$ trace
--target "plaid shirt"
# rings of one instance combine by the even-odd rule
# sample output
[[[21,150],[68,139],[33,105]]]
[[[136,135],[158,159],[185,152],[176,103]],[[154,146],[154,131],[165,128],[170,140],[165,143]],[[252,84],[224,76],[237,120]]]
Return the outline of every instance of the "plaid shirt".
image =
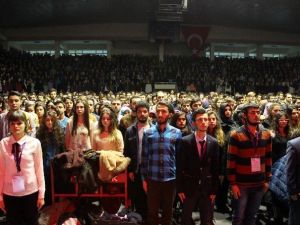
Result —
[[[144,132],[142,146],[142,152],[141,173],[144,179],[148,179],[158,181],[168,181],[176,179],[176,154],[178,150],[181,141],[182,135],[180,130],[167,124],[166,129],[162,132],[159,131],[157,125],[147,129]]]

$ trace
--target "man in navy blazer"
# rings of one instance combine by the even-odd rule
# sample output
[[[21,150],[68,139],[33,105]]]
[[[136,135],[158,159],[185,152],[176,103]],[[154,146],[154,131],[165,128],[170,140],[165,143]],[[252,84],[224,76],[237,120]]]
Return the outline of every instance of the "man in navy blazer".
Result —
[[[199,202],[199,206],[201,223],[207,225],[213,224],[213,215],[214,203],[219,181],[219,152],[218,143],[216,139],[206,133],[208,126],[208,115],[204,109],[199,109],[193,113],[192,119],[196,129],[195,133],[183,137],[181,146],[177,160],[177,177],[178,193],[179,197],[183,203],[182,225],[187,225],[192,224],[192,213],[197,203]]]
[[[300,137],[288,141],[287,146],[287,162],[286,166],[287,178],[287,188],[290,199],[289,205],[290,203],[289,218],[289,225],[299,225],[300,223],[299,217],[300,211]]]
[[[142,216],[144,221],[146,221],[147,211],[147,197],[144,191],[142,182],[141,177],[140,169],[142,149],[142,145],[143,131],[151,126],[148,119],[149,115],[149,104],[144,101],[138,101],[135,109],[137,117],[137,121],[132,126],[128,127],[125,133],[124,144],[124,156],[130,157],[131,161],[127,169],[129,179],[128,186],[130,197],[132,201],[133,205],[138,213]]]

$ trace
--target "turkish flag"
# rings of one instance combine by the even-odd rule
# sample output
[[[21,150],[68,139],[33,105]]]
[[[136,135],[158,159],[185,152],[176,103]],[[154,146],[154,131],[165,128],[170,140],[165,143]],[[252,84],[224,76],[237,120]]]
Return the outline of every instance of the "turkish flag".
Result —
[[[201,52],[204,48],[204,44],[207,38],[208,34],[210,30],[210,27],[190,26],[182,26],[181,29],[188,46],[188,47],[192,49],[192,55],[195,56],[199,56]]]

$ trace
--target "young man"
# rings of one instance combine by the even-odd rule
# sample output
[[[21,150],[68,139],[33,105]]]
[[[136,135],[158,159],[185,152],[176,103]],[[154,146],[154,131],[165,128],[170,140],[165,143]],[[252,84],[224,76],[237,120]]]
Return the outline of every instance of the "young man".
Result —
[[[204,107],[202,107],[202,102],[200,98],[193,98],[190,103],[191,111],[191,112],[192,113],[188,114],[187,115],[188,122],[192,129],[194,130],[196,129],[193,123],[192,115],[193,113],[194,112],[199,109]]]
[[[141,100],[138,96],[134,96],[130,98],[130,104],[129,106],[131,110],[131,113],[122,117],[120,121],[119,128],[122,133],[123,137],[125,136],[125,132],[127,128],[133,124],[135,121],[136,123],[136,109],[135,109],[137,102],[141,101]]]
[[[65,116],[65,106],[63,102],[64,101],[58,100],[55,103],[56,108],[57,110],[56,109],[58,116],[58,121],[60,126],[64,132],[65,135],[65,133],[67,124],[69,120],[69,118]]]
[[[180,130],[169,125],[168,120],[170,116],[170,112],[174,110],[171,104],[163,101],[158,102],[156,107],[157,121],[157,125],[145,130],[143,136],[142,149],[141,172],[143,179],[143,185],[144,189],[147,194],[148,211],[147,218],[148,225],[171,225],[173,203],[176,191],[176,185],[175,181],[176,177],[176,153],[179,149],[182,135]],[[161,209],[162,218],[159,223],[159,209]]]
[[[0,139],[1,141],[4,137],[8,137],[10,134],[8,123],[8,118],[9,116],[12,112],[20,110],[21,105],[22,103],[21,99],[21,95],[19,92],[15,91],[11,91],[8,95],[8,101],[9,111],[4,113],[0,114]],[[36,127],[33,116],[30,114],[24,111],[23,112],[25,113],[27,120],[27,125],[28,127],[27,134],[31,136],[35,137],[36,131]]]
[[[211,136],[207,134],[208,122],[208,115],[204,109],[198,109],[193,114],[193,122],[196,129],[195,133],[183,137],[178,159],[177,168],[178,175],[177,179],[178,189],[178,194],[180,199],[183,203],[183,209],[182,224],[186,225],[193,224],[192,219],[192,213],[198,202],[200,207],[199,207],[201,223],[207,225],[213,224],[213,213],[214,203],[219,181],[219,149],[217,140]]]
[[[122,104],[121,100],[117,98],[117,99],[112,100],[112,103],[111,104],[114,111],[117,117],[118,117],[120,110],[122,106]]]
[[[286,166],[287,180],[287,185],[288,193],[290,198],[289,205],[289,225],[299,225],[300,223],[299,219],[300,209],[300,166],[299,168],[300,162],[300,137],[298,137],[288,142],[287,147],[287,162]]]
[[[271,168],[272,162],[271,147],[271,136],[268,130],[261,128],[260,123],[260,113],[259,106],[253,102],[245,105],[243,110],[244,114],[245,125],[231,132],[227,158],[227,173],[233,196],[233,225],[255,225],[256,215],[257,212],[261,203],[261,199],[268,188],[271,177]]]
[[[53,88],[51,88],[49,92],[50,98],[52,102],[55,102],[57,99],[56,100],[57,96],[57,90]]]
[[[131,161],[128,167],[129,183],[129,189],[130,197],[137,212],[142,215],[144,221],[146,221],[147,211],[147,198],[143,188],[140,171],[141,161],[142,147],[143,131],[151,126],[149,122],[149,104],[143,101],[139,101],[136,106],[137,122],[136,122],[126,130],[124,141],[124,156],[130,157]]]

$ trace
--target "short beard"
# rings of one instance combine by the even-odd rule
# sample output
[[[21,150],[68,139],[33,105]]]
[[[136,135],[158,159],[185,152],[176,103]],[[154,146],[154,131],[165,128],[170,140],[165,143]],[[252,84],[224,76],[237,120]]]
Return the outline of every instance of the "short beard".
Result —
[[[260,122],[256,122],[254,123],[247,121],[247,124],[251,126],[257,126],[261,123]]]
[[[138,119],[138,122],[144,124],[146,123],[148,119],[146,118],[143,120]]]
[[[158,125],[160,125],[167,124],[168,120],[163,121],[161,122],[158,120],[156,121]]]

